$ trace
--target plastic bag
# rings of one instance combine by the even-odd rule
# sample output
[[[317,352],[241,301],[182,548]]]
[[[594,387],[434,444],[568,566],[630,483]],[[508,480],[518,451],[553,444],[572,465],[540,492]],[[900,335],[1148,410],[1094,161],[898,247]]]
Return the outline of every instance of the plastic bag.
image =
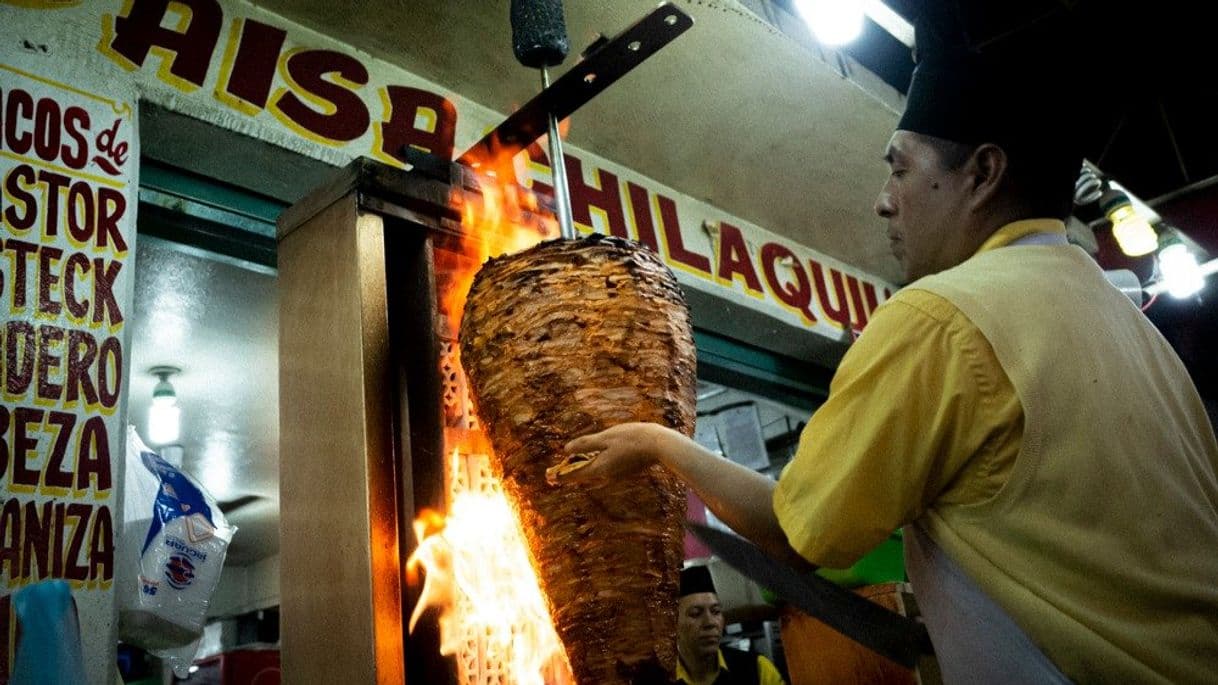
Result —
[[[80,683],[86,682],[82,651],[79,620],[70,586],[64,580],[50,580],[22,588],[13,596],[13,604],[21,631],[10,681],[11,685],[34,685]]]
[[[134,427],[129,427],[127,437],[123,542],[119,592],[119,636],[122,641],[142,648],[168,662],[176,672],[184,673],[193,658],[205,624],[207,608],[219,580],[228,544],[237,528],[230,526],[214,499],[195,480],[160,457],[142,443]]]

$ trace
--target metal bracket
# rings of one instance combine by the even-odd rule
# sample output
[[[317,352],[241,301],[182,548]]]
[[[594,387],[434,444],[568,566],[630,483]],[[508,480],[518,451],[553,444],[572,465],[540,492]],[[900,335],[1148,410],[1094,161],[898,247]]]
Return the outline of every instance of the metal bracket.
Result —
[[[469,165],[481,158],[503,154],[513,155],[525,149],[547,131],[547,117],[552,114],[560,120],[564,119],[692,26],[694,21],[688,14],[668,3],[664,3],[609,41],[592,45],[583,59],[460,156],[458,163]]]

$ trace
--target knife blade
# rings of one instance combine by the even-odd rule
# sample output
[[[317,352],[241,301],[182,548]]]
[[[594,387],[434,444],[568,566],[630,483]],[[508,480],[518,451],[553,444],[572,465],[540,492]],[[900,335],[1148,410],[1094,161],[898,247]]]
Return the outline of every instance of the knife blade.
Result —
[[[913,667],[919,655],[932,652],[929,637],[923,624],[889,610],[814,574],[803,574],[775,560],[742,537],[693,522],[687,522],[687,528],[717,556],[744,575],[805,613],[820,620],[843,635],[904,666]]]

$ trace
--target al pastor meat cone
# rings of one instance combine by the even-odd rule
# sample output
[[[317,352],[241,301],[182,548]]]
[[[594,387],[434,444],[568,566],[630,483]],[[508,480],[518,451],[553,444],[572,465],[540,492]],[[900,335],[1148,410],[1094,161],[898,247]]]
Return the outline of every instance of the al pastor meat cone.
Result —
[[[684,487],[658,464],[632,477],[608,483],[551,485],[546,472],[564,462],[563,445],[571,438],[627,421],[657,421],[690,435],[695,422],[695,353],[687,307],[673,275],[647,248],[626,240],[593,235],[584,239],[547,241],[520,253],[489,260],[477,275],[469,293],[460,332],[461,359],[496,456],[493,463],[518,510],[559,637],[564,643],[576,680],[583,685],[669,682],[676,666],[676,598],[683,555]]]

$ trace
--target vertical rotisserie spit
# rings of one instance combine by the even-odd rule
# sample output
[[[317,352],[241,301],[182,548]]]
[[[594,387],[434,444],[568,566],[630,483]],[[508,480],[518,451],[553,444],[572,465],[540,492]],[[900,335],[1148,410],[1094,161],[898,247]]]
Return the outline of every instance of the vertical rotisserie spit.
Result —
[[[661,466],[652,466],[635,477],[608,483],[550,485],[545,472],[565,458],[561,446],[574,437],[628,421],[654,421],[691,434],[695,419],[695,353],[687,307],[673,275],[650,250],[631,241],[594,235],[583,239],[547,241],[521,253],[489,260],[477,275],[469,293],[460,332],[461,357],[481,419],[489,432],[503,485],[514,500],[559,634],[580,685],[667,682],[676,668],[676,596],[683,555],[684,487]]]

